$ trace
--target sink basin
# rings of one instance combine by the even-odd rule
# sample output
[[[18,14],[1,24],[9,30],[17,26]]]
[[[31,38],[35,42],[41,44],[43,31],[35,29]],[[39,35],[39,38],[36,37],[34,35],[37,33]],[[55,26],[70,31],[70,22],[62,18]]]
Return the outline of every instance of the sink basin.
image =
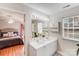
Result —
[[[40,39],[42,40],[35,40],[37,44],[43,44],[44,42],[44,40]]]
[[[40,38],[35,38],[35,39],[30,41],[29,46],[30,51],[29,49],[31,56],[50,56],[54,54],[56,52],[57,48],[57,38],[54,38],[50,39],[52,38],[49,39],[41,37],[42,38],[38,37]],[[49,51],[49,49],[50,49],[50,50]]]

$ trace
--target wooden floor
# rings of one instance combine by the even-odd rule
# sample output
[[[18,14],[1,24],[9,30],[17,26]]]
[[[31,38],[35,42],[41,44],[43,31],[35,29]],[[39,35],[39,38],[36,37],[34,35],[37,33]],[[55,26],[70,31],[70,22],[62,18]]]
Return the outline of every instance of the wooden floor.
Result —
[[[24,45],[18,45],[16,46],[15,46],[7,48],[0,50],[0,56],[24,56]]]

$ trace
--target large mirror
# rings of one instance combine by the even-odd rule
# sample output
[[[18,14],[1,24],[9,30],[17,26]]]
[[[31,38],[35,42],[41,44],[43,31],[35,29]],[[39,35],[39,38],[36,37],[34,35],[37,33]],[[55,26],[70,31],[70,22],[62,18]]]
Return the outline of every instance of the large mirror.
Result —
[[[47,37],[48,35],[48,21],[45,21],[37,19],[32,19],[32,36],[33,38],[38,37]]]

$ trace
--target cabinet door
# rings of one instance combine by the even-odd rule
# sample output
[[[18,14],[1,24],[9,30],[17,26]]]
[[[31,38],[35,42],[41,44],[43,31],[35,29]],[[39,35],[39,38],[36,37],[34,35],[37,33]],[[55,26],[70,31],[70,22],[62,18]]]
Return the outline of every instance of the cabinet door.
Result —
[[[37,50],[37,56],[48,56],[48,52],[50,51],[47,51],[47,47],[45,46],[41,47]]]
[[[79,40],[79,17],[74,17],[74,40]]]
[[[74,23],[73,18],[66,18],[65,20],[64,18],[63,25],[63,32],[64,38],[71,39],[73,39],[74,35],[73,32],[74,34],[74,29],[73,24],[74,26],[73,21]]]
[[[54,55],[55,51],[56,53],[57,47],[57,41],[55,41],[50,43],[49,43],[46,48],[47,48],[48,54],[50,56]]]
[[[69,25],[68,32],[69,30],[68,34],[70,39],[73,39],[74,37],[74,26],[73,28],[74,24],[74,18],[69,18]]]
[[[39,49],[38,48],[37,55],[40,56],[50,56],[54,55],[55,51],[56,53],[57,47],[57,41],[53,41],[55,42],[52,42],[48,44],[47,45],[42,47]]]
[[[64,37],[68,38],[68,34],[69,30],[68,31],[69,27],[69,19],[67,18],[63,20],[63,30],[62,34],[63,32],[63,37]]]

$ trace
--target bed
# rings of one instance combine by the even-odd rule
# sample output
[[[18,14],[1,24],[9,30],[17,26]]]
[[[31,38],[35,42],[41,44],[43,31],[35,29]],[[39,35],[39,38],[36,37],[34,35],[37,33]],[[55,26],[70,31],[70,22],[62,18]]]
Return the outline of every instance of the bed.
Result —
[[[7,38],[1,38],[0,41],[0,56],[24,56],[24,45],[23,40],[19,37],[11,37]]]

